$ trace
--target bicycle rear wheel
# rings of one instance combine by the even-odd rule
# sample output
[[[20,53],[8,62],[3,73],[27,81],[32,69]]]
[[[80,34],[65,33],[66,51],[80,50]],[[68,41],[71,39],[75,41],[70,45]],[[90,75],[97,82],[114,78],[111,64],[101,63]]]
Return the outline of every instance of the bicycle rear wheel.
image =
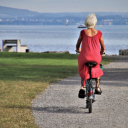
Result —
[[[92,99],[90,99],[89,102],[89,113],[92,113]]]

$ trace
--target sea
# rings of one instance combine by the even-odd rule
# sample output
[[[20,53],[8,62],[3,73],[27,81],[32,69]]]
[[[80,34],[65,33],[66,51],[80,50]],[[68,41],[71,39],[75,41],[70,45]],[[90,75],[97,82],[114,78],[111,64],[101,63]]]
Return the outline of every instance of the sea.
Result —
[[[76,25],[67,25],[69,26],[63,25],[42,25],[38,26],[22,25],[0,25],[0,43],[2,49],[2,40],[7,39],[20,39],[21,41],[21,45],[27,45],[27,48],[32,52],[39,52],[39,53],[47,51],[69,51],[71,55],[72,54],[76,54],[75,49],[76,51],[76,44],[81,30],[85,28],[78,28],[78,26]],[[106,48],[105,53],[111,55],[119,55],[119,50],[122,49],[128,49],[128,26],[126,25],[105,25],[99,26],[97,25],[95,29],[99,30],[103,33],[103,37],[105,45]],[[16,51],[16,49],[14,46],[14,51]]]

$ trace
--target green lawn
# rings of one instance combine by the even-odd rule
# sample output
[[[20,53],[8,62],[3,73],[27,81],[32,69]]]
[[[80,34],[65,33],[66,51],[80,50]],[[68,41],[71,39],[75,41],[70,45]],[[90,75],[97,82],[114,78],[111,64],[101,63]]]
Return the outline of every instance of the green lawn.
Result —
[[[78,55],[72,54],[64,54],[42,53],[15,53],[1,52],[0,55],[0,128],[37,128],[37,126],[35,125],[33,116],[31,114],[31,103],[32,99],[36,97],[36,95],[43,91],[47,88],[50,83],[56,82],[64,78],[73,76],[78,73],[78,66],[77,61]],[[111,60],[107,58],[104,57],[102,63],[105,64],[111,62]]]

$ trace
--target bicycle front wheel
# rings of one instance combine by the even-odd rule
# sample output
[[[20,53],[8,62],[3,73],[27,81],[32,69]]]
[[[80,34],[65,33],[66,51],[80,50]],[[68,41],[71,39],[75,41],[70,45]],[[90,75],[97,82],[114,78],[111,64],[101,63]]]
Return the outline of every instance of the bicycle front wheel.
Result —
[[[89,102],[89,113],[92,113],[92,99],[90,99]]]

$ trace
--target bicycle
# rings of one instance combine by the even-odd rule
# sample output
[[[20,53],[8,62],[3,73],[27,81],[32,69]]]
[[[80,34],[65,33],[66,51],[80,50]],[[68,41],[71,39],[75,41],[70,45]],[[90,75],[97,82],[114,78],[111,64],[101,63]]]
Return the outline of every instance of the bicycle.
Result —
[[[89,73],[90,77],[86,82],[85,88],[86,88],[85,94],[86,98],[86,108],[90,109],[89,110],[89,113],[92,113],[92,104],[95,100],[95,91],[96,87],[93,87],[92,80],[91,72],[92,68],[93,67],[97,65],[97,63],[93,62],[88,62],[84,64],[89,67]]]
[[[98,64],[95,62],[88,62],[84,64],[89,67],[89,72],[90,78],[87,80],[84,88],[85,88],[85,92],[83,89],[80,89],[78,96],[80,98],[85,98],[86,96],[86,108],[90,109],[89,110],[89,113],[92,113],[92,103],[95,102],[95,94],[100,94],[103,92],[99,93],[98,93],[95,91],[97,87],[96,86],[94,87],[92,83],[92,80],[97,78],[92,78],[91,71],[92,71],[92,67],[94,67]],[[104,65],[100,64],[100,67],[103,71],[103,66]]]
[[[89,113],[92,113],[92,103],[95,102],[95,91],[97,87],[93,87],[92,80],[97,78],[92,78],[91,71],[92,71],[92,67],[94,67],[98,64],[95,62],[88,62],[84,64],[89,67],[89,72],[90,78],[86,81],[85,88],[86,89],[84,93],[86,94],[83,94],[83,91],[81,97],[79,96],[80,92],[79,91],[78,97],[81,98],[85,98],[86,96],[86,108],[90,109],[89,110]],[[103,66],[104,65],[100,64],[100,69],[103,70]],[[79,53],[78,51],[77,54]]]

